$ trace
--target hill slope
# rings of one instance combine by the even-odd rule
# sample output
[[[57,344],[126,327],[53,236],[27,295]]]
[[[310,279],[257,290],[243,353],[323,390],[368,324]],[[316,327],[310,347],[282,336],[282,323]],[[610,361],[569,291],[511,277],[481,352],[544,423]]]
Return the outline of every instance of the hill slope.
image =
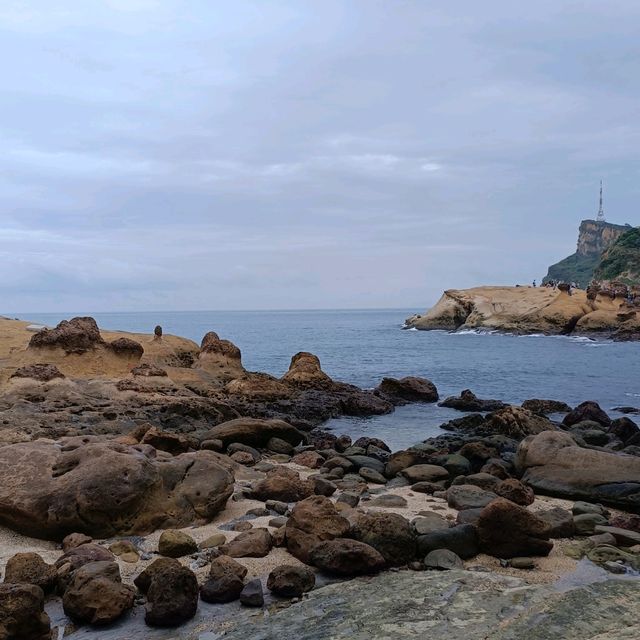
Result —
[[[604,253],[594,271],[594,277],[599,280],[618,280],[628,284],[640,284],[640,228],[632,228],[621,235]]]

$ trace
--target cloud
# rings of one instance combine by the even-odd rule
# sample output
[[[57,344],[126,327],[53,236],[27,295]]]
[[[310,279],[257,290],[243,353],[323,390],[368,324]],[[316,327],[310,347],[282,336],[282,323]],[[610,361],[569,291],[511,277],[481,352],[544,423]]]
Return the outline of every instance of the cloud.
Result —
[[[545,274],[546,266],[573,251],[578,221],[595,213],[598,179],[605,178],[607,212],[618,222],[637,223],[639,133],[634,126],[639,95],[635,75],[640,8],[630,0],[574,5],[543,0],[527,8],[502,1],[448,3],[408,1],[389,7],[384,2],[231,2],[148,0],[49,3],[6,0],[0,8],[0,55],[6,63],[0,102],[0,272],[0,299],[5,312],[86,310],[375,306],[426,307],[446,288],[494,282],[528,282]]]

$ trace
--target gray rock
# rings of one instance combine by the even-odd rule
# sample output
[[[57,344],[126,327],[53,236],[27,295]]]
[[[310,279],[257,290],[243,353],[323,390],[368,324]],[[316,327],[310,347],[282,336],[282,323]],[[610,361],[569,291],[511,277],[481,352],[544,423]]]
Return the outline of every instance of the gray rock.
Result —
[[[437,531],[450,528],[450,523],[444,517],[436,513],[430,513],[429,515],[421,516],[414,519],[412,523],[418,535],[425,535]]]
[[[601,525],[606,525],[608,520],[601,515],[594,513],[584,513],[573,517],[575,532],[578,535],[590,535],[595,533],[596,526]]]
[[[430,569],[442,570],[459,569],[463,568],[463,562],[460,557],[453,552],[447,549],[438,549],[428,553],[424,560],[424,564],[425,568]]]
[[[447,501],[449,506],[458,510],[484,507],[498,496],[494,493],[481,489],[473,485],[458,485],[450,487],[447,491]]]
[[[463,524],[445,529],[437,530],[424,535],[419,535],[417,540],[419,556],[423,556],[436,549],[447,549],[454,552],[463,559],[474,557],[479,552],[476,528],[472,525],[468,524]]]
[[[368,467],[364,467],[359,470],[359,474],[363,479],[369,483],[379,484],[383,485],[387,483],[387,479],[380,473]]]
[[[357,493],[345,491],[338,496],[336,502],[346,504],[351,507],[356,507],[360,501],[360,497]]]
[[[242,605],[249,607],[262,607],[264,603],[264,595],[261,580],[257,578],[248,582],[244,587],[240,594],[239,598]]]

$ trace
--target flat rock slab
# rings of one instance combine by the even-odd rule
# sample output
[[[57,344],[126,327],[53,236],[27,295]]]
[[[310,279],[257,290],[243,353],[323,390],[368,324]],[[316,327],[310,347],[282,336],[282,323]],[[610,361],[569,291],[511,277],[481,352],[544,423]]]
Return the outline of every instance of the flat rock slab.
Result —
[[[417,573],[413,572],[385,573],[373,578],[361,578],[345,583],[333,584],[310,593],[305,600],[264,619],[256,619],[226,632],[224,640],[269,640],[273,638],[296,638],[302,640],[371,640],[426,637],[436,640],[463,637],[467,640],[547,640],[561,637],[565,640],[629,640],[640,637],[640,582],[612,580],[561,593],[548,586],[527,586],[521,579],[457,570],[443,573]]]

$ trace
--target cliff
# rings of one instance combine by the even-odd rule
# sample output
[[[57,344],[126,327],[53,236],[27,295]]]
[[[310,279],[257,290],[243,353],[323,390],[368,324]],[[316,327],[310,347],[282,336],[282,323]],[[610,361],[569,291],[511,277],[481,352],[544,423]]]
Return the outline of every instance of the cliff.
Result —
[[[576,252],[550,267],[542,283],[553,280],[578,283],[586,287],[594,277],[594,273],[600,262],[603,253],[613,245],[624,233],[630,229],[630,225],[620,225],[592,220],[583,220],[580,225]]]
[[[448,330],[479,329],[494,330],[519,334],[543,333],[553,335],[569,334],[590,335],[595,334],[622,340],[640,339],[640,306],[632,306],[622,297],[599,294],[593,300],[588,299],[585,291],[576,289],[571,296],[566,292],[547,287],[478,287],[465,290],[446,290],[435,306],[422,315],[415,315],[405,320],[405,327],[423,330]]]
[[[640,285],[640,228],[633,228],[625,231],[603,254],[594,272],[594,276],[597,280],[620,281],[630,285]]]

